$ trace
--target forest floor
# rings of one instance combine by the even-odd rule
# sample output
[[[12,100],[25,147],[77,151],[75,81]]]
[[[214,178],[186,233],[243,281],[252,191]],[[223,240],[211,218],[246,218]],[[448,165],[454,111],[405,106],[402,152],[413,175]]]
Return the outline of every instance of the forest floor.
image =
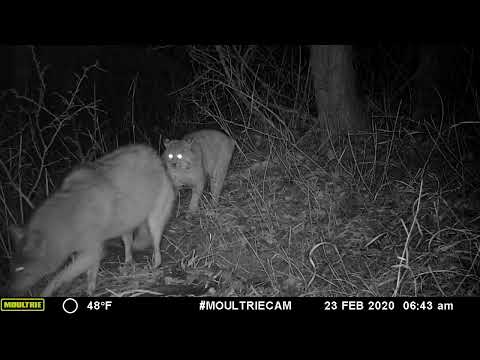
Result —
[[[124,266],[123,243],[119,239],[109,242],[97,281],[96,296],[161,296],[165,295],[256,296],[480,296],[479,259],[479,216],[480,202],[475,190],[467,194],[448,181],[453,170],[440,159],[435,166],[435,160],[426,143],[407,144],[396,162],[393,152],[381,161],[375,155],[388,153],[380,148],[369,154],[362,150],[362,160],[352,151],[339,154],[318,145],[310,138],[295,150],[281,151],[267,143],[248,153],[235,151],[218,207],[212,207],[205,195],[198,215],[185,216],[191,190],[182,190],[162,241],[162,267],[152,269],[152,248],[134,252],[134,265]],[[84,294],[86,285],[85,274],[57,291],[58,296]],[[429,167],[424,166],[424,157],[428,157]]]

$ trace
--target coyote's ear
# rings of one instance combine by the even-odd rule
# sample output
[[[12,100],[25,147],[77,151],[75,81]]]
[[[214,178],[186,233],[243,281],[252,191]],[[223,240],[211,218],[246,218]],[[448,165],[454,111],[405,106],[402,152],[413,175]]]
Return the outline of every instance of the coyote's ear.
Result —
[[[14,240],[14,244],[16,249],[18,249],[22,248],[25,243],[26,233],[25,229],[21,226],[15,225],[11,225],[8,229],[10,233]]]
[[[10,233],[13,237],[15,241],[21,241],[24,239],[25,235],[25,231],[23,227],[22,226],[14,225],[10,225],[8,229]]]
[[[44,237],[41,232],[37,231],[37,230],[29,232],[28,236],[25,227],[14,225],[9,228],[10,231],[14,240],[15,251],[21,252],[25,255],[30,256],[43,256],[46,250],[46,246],[47,244]]]

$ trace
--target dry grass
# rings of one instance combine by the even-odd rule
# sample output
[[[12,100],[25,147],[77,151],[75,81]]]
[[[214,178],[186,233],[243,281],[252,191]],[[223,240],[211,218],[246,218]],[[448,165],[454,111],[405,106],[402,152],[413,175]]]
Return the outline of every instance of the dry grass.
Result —
[[[151,250],[136,253],[134,266],[123,267],[123,249],[119,240],[110,243],[98,277],[96,296],[117,296],[203,295],[212,296],[476,296],[480,295],[478,171],[461,124],[455,122],[453,116],[443,115],[441,119],[415,123],[398,107],[393,110],[371,103],[373,130],[367,133],[336,137],[326,136],[308,122],[305,106],[311,99],[303,69],[281,72],[273,57],[249,60],[251,49],[217,47],[209,50],[193,48],[191,54],[197,65],[197,78],[185,92],[185,100],[198,106],[198,124],[209,126],[212,121],[236,138],[239,147],[235,152],[219,205],[213,209],[205,195],[199,216],[186,217],[184,212],[190,193],[182,191],[178,207],[164,235],[162,250],[164,263],[160,269],[152,269]],[[0,245],[8,258],[12,251],[6,229],[10,223],[21,223],[31,212],[31,207],[52,192],[67,170],[80,161],[94,158],[118,146],[118,138],[100,123],[97,102],[81,102],[74,93],[61,111],[53,113],[37,101],[16,96],[17,103],[36,103],[32,111],[20,108],[12,117],[19,120],[17,130],[0,142],[0,211],[3,218]],[[86,289],[84,276],[61,288],[57,295],[82,295]],[[82,143],[73,139],[72,121],[79,114],[89,116],[91,121],[81,129]],[[188,129],[194,119],[185,120],[177,113],[175,129]],[[257,75],[263,71],[271,77],[260,79]],[[260,62],[270,69],[258,69]],[[146,136],[141,140],[157,143]]]

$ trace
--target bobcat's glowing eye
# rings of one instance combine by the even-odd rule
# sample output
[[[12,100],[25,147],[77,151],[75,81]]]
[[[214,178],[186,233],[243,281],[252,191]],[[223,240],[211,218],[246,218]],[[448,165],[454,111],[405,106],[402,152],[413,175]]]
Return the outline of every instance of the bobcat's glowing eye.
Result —
[[[178,154],[177,157],[178,159],[182,159],[183,158],[182,154]]]
[[[170,159],[173,159],[173,154],[168,154],[168,158]]]

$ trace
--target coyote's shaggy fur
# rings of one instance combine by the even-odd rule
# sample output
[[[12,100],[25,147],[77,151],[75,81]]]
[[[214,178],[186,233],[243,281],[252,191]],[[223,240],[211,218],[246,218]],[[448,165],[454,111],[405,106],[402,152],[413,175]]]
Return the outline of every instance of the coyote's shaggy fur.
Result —
[[[74,169],[65,179],[59,189],[35,210],[28,223],[24,228],[16,226],[12,227],[11,231],[16,242],[16,249],[12,264],[14,273],[10,288],[11,294],[22,294],[43,277],[56,271],[69,259],[70,255],[75,254],[74,260],[57,274],[53,278],[42,292],[41,296],[50,296],[62,284],[70,281],[87,270],[87,293],[92,296],[96,286],[96,279],[105,240],[121,236],[125,245],[125,261],[131,262],[132,231],[141,224],[147,224],[153,239],[154,251],[154,266],[161,264],[160,241],[174,203],[175,195],[171,181],[165,170],[163,162],[153,149],[144,145],[130,145],[121,148],[93,162]]]

